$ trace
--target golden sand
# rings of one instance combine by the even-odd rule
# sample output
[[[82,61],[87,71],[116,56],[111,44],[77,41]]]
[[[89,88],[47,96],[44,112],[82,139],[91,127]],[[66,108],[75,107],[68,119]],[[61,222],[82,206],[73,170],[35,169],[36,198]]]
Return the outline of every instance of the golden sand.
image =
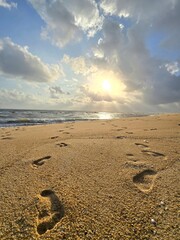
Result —
[[[172,240],[179,239],[180,233],[179,225],[180,205],[180,115],[176,114],[103,121],[77,122],[40,126],[17,127],[0,129],[0,190],[1,194],[0,229],[0,239],[32,240],[37,239],[103,239],[137,240],[142,239]]]

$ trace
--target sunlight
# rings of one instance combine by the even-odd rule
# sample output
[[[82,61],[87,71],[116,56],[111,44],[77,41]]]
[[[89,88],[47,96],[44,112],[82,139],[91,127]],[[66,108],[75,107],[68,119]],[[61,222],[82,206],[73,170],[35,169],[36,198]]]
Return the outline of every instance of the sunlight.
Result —
[[[111,85],[109,81],[108,80],[104,80],[102,83],[103,90],[108,91],[112,90],[111,89]]]
[[[123,82],[123,75],[121,76],[118,74],[117,76],[114,72],[107,70],[100,69],[102,70],[98,70],[89,75],[88,82],[87,86],[88,85],[90,86],[91,92],[95,93],[98,96],[102,99],[112,99],[116,100],[120,98],[126,98],[126,94],[128,94],[124,91],[126,87]]]

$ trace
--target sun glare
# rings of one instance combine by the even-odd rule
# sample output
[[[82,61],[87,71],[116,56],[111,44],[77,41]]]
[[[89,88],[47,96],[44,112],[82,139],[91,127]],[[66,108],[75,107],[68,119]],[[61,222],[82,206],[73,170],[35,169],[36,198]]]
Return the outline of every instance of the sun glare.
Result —
[[[102,83],[103,90],[108,91],[112,90],[111,89],[111,85],[109,81],[108,80],[104,80]]]

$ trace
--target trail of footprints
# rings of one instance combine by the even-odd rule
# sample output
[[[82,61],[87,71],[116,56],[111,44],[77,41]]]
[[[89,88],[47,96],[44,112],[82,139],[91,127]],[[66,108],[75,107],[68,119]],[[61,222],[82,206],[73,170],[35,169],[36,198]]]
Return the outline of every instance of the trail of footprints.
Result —
[[[6,132],[1,136],[1,140],[12,140],[13,139],[10,132]]]
[[[157,175],[157,171],[153,170],[152,167],[146,165],[148,164],[144,163],[146,162],[138,161],[133,154],[130,153],[126,154],[126,155],[129,160],[129,161],[125,163],[126,167],[130,167],[136,169],[145,169],[140,172],[136,174],[133,178],[133,182],[137,188],[141,191],[146,193],[150,192],[153,188],[155,179],[156,179]],[[149,155],[155,157],[164,157],[166,156],[162,153],[151,151],[148,145],[141,143],[135,143],[135,145],[141,148],[141,152],[144,154]]]
[[[40,236],[41,235],[45,233],[49,230],[53,229],[58,222],[63,218],[64,214],[64,209],[63,205],[56,194],[51,190],[43,190],[38,197],[39,199],[37,206],[38,211],[37,226],[37,232]]]
[[[40,194],[38,198],[38,202],[37,207],[38,211],[37,224],[37,231],[38,235],[40,235],[44,234],[49,230],[53,229],[58,222],[63,218],[64,214],[64,208],[61,202],[55,193],[51,190],[43,190]],[[46,156],[32,161],[32,165],[34,168],[38,168],[38,167],[43,165],[45,162],[51,158],[51,156]],[[68,146],[69,145],[63,142],[61,143],[56,144],[57,146],[64,147]]]
[[[51,158],[52,157],[48,155],[48,156],[43,157],[32,161],[32,167],[34,168],[38,168],[40,166],[44,165],[45,162]],[[66,147],[69,145],[63,142],[60,143],[56,144],[57,146],[62,147]]]

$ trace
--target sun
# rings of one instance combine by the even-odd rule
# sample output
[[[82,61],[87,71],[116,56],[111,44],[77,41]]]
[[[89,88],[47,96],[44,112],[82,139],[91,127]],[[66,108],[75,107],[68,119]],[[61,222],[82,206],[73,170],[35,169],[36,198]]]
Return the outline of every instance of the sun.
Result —
[[[111,89],[111,85],[109,81],[108,80],[104,80],[102,83],[102,87],[104,91],[110,91]]]

